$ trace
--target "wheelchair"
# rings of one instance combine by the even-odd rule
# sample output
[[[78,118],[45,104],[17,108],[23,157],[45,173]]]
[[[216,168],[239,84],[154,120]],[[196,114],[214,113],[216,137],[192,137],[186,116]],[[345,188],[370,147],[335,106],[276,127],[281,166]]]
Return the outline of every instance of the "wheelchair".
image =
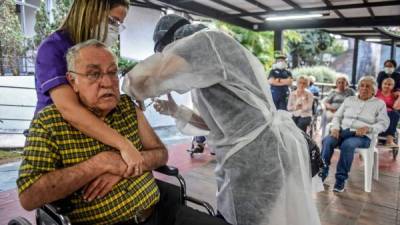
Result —
[[[35,213],[36,225],[71,225],[71,222],[66,214],[74,210],[68,199],[68,198],[57,201],[43,206],[37,209]],[[160,180],[156,179],[157,184],[162,191],[162,187],[172,187],[174,190],[173,197],[176,197],[181,204],[185,205],[189,202],[204,208],[211,216],[216,216],[213,207],[208,203],[192,197],[186,195],[186,184],[184,179],[179,173],[178,169],[174,167],[168,166],[163,166],[155,170],[155,171],[165,175],[170,176],[176,177],[179,183],[179,186],[167,183]],[[16,217],[8,222],[8,225],[32,225],[26,218],[22,217]]]
[[[313,138],[316,133],[317,133],[317,126],[319,118],[322,114],[322,109],[319,102],[319,98],[318,96],[314,96],[313,104],[312,109],[312,113],[311,122],[309,126],[308,127],[308,132],[309,136]]]

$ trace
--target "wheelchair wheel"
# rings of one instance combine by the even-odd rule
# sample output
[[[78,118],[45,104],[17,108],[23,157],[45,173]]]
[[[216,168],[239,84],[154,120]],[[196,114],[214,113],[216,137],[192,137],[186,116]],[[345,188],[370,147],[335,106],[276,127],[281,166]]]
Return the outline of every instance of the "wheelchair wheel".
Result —
[[[28,220],[23,217],[17,217],[8,222],[8,225],[32,225]]]
[[[397,159],[398,151],[399,153],[399,148],[393,148],[392,152],[393,160],[396,160]]]

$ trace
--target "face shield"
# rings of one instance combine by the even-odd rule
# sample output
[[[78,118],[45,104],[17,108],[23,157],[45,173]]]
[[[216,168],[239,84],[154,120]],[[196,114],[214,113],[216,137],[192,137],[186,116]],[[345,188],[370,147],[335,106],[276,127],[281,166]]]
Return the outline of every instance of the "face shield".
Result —
[[[157,24],[153,34],[153,40],[155,44],[154,47],[154,52],[161,52],[165,46],[174,41],[174,34],[176,30],[185,25],[190,23],[188,20],[182,17],[175,15],[171,14],[165,16],[161,18]]]

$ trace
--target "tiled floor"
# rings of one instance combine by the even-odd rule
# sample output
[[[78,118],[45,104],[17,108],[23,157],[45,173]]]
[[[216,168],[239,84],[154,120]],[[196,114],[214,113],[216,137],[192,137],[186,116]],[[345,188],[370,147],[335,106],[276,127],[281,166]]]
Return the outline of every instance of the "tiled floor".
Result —
[[[334,177],[335,168],[333,167],[325,185],[325,191],[315,194],[315,199],[320,216],[323,225],[391,225],[400,224],[400,181],[399,177],[400,173],[400,165],[399,161],[393,161],[391,153],[383,149],[380,153],[380,176],[379,181],[373,181],[372,192],[368,193],[364,192],[364,182],[363,163],[357,156],[355,159],[349,181],[347,183],[345,192],[337,194],[331,191],[335,180]],[[188,172],[183,174],[188,184],[188,194],[198,198],[206,200],[215,206],[215,194],[216,188],[213,173],[216,161],[212,160],[200,167],[194,168]],[[335,166],[339,152],[336,152],[332,164]],[[187,156],[181,156],[182,159]]]
[[[355,157],[349,181],[347,182],[346,191],[337,195],[331,191],[334,181],[334,175],[335,168],[331,168],[331,173],[327,180],[326,190],[315,195],[315,199],[321,219],[323,225],[389,225],[400,224],[400,212],[399,214],[400,192],[400,161],[393,161],[390,152],[381,150],[380,155],[380,181],[373,181],[372,193],[368,193],[364,192],[363,165],[358,156]],[[183,144],[170,146],[170,159],[168,164],[178,167],[186,180],[189,195],[205,200],[215,207],[215,195],[216,187],[213,172],[215,165],[215,161],[209,153],[197,154],[192,159],[186,151],[187,145]],[[19,207],[15,190],[0,193],[0,225],[6,224],[9,219],[15,216],[20,215],[28,216],[32,221],[34,217],[32,213],[26,213]],[[162,179],[172,182],[176,182],[174,179],[156,175]],[[332,164],[335,166],[339,152],[336,152]]]

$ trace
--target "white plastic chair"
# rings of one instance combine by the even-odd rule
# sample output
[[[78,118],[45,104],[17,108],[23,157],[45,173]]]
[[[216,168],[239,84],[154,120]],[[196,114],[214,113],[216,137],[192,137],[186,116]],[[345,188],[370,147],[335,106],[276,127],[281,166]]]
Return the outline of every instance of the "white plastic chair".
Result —
[[[362,157],[364,164],[364,191],[367,192],[371,192],[372,186],[372,178],[376,179],[374,180],[379,180],[379,159],[378,148],[376,148],[378,136],[377,134],[373,134],[371,142],[369,147],[367,148],[357,148],[356,147],[355,152],[360,154]],[[333,124],[328,124],[326,128],[325,134],[329,136],[331,125]]]
[[[356,148],[356,152],[358,152],[362,157],[364,164],[364,191],[367,192],[371,192],[372,186],[372,178],[374,178],[374,180],[379,180],[379,159],[378,148],[376,147],[377,141],[377,134],[374,134],[370,144],[369,148]]]

